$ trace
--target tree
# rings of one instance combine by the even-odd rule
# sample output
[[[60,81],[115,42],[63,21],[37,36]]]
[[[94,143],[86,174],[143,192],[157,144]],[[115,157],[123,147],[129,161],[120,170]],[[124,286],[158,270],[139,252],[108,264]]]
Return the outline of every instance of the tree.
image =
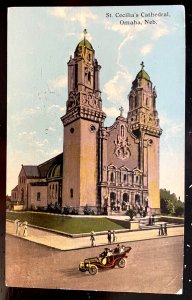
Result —
[[[169,191],[165,189],[160,189],[160,202],[161,212],[165,214],[173,215],[178,216],[182,216],[184,213],[184,204],[181,200],[176,197],[175,193],[172,193],[171,195],[170,191]]]

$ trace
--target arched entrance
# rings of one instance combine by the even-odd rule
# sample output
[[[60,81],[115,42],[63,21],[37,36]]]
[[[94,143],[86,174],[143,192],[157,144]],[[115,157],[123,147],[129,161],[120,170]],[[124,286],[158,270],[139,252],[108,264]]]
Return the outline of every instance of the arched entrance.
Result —
[[[141,204],[140,203],[140,196],[141,195],[137,194],[135,196],[135,203]]]
[[[126,210],[127,209],[127,205],[129,201],[129,195],[126,193],[124,193],[123,196],[122,206],[122,210]]]
[[[123,196],[123,200],[124,202],[128,202],[129,200],[129,195],[126,193],[124,193]]]
[[[114,210],[116,201],[116,193],[112,192],[110,194],[110,201],[111,209]]]

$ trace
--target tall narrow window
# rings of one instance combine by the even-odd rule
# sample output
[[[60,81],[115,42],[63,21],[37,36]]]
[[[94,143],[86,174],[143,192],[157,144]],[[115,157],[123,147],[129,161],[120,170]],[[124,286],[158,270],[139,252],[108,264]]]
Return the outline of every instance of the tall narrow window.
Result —
[[[92,73],[88,72],[88,81],[91,82],[91,74]]]
[[[125,173],[123,179],[124,183],[126,183],[127,179],[127,175]]]
[[[114,182],[114,173],[112,172],[110,176],[110,181],[113,182]]]
[[[71,187],[70,192],[70,197],[73,198],[73,189]]]
[[[75,68],[75,88],[77,88],[78,84],[78,66],[76,63]]]
[[[41,201],[41,196],[40,192],[37,192],[37,201]]]
[[[124,137],[124,127],[125,126],[121,125],[121,136]]]
[[[55,196],[57,199],[57,183],[56,185],[55,189],[56,187],[55,192]]]

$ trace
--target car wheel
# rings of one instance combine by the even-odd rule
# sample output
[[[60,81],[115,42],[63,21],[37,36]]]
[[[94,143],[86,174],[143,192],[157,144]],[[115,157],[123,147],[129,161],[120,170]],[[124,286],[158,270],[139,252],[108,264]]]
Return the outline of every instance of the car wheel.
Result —
[[[78,269],[82,272],[86,272],[86,269]]]
[[[93,275],[97,274],[98,270],[97,266],[93,265],[92,264],[89,268],[89,270],[88,270],[91,275]]]
[[[123,257],[122,259],[120,259],[118,263],[118,267],[123,268],[126,266],[126,261]]]

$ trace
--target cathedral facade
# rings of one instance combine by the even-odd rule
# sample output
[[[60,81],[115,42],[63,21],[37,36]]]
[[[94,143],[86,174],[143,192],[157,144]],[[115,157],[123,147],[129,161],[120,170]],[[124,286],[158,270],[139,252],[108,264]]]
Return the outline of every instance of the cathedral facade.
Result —
[[[64,130],[64,137],[63,154],[36,167],[36,178],[29,183],[32,188],[35,202],[41,206],[41,199],[41,193],[40,188],[43,192],[42,205],[57,202],[62,206],[67,205],[82,209],[87,205],[100,214],[106,207],[113,210],[118,205],[121,209],[128,204],[138,204],[150,207],[152,213],[160,213],[159,178],[159,142],[162,131],[160,127],[156,103],[157,94],[148,74],[144,69],[144,63],[141,64],[141,69],[132,84],[131,90],[128,96],[128,103],[129,109],[126,117],[123,116],[123,107],[120,108],[120,114],[112,126],[108,127],[104,126],[106,115],[102,108],[102,103],[99,79],[101,67],[95,57],[95,51],[85,35],[83,40],[78,44],[68,63],[68,98],[66,104],[66,113],[61,119]],[[28,208],[28,195],[23,192],[22,198],[26,208]],[[20,181],[13,192],[19,200]],[[25,169],[30,170],[29,166],[22,166],[21,176],[26,176]],[[23,186],[24,181],[21,189],[29,191],[29,188]],[[34,202],[30,196],[30,205]],[[57,169],[57,176],[53,175]]]

